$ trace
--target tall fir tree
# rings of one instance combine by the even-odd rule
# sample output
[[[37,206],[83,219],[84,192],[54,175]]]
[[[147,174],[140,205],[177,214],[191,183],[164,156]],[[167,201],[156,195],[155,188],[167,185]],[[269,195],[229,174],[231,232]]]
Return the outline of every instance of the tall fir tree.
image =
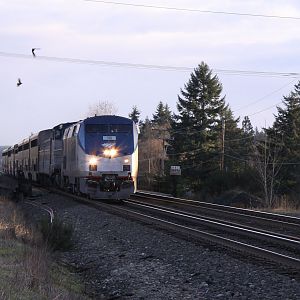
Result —
[[[245,116],[242,122],[241,135],[240,145],[241,153],[242,158],[247,162],[249,160],[253,150],[253,145],[255,136],[255,132],[248,116]],[[245,166],[249,165],[246,163]]]
[[[245,136],[254,137],[254,133],[255,133],[252,125],[250,120],[248,116],[245,116],[242,122],[242,131]]]
[[[152,123],[148,116],[146,116],[145,120],[140,122],[140,138],[143,139],[153,138],[152,125]]]
[[[224,130],[224,136],[221,138],[224,139],[224,149],[222,149],[222,153],[224,153],[224,157],[223,170],[221,171],[232,172],[237,172],[241,168],[242,156],[240,144],[242,137],[242,130],[238,126],[239,118],[235,118],[232,111],[227,104],[224,109],[222,114],[223,122],[223,126],[222,133]],[[221,128],[220,131],[221,133]]]
[[[189,80],[181,91],[181,95],[178,98],[177,108],[179,113],[175,117],[173,124],[172,154],[171,158],[182,165],[184,175],[189,177],[192,183],[194,190],[198,188],[205,177],[211,172],[219,168],[220,146],[220,127],[222,116],[225,106],[225,100],[221,96],[222,90],[222,86],[217,76],[213,75],[207,64],[203,62],[193,71]]]
[[[172,114],[167,104],[164,105],[162,101],[160,101],[158,105],[155,113],[153,114],[152,127],[157,144],[158,148],[158,154],[157,158],[159,159],[160,163],[160,169],[159,171],[160,175],[166,174],[165,173],[165,162],[167,158],[167,154],[166,150],[169,145],[168,142],[170,138],[170,133],[172,117]]]
[[[153,115],[153,121],[152,119],[153,124],[155,124],[159,126],[163,125],[170,124],[171,120],[171,112],[168,105],[166,104],[164,105],[162,101],[160,101],[156,109],[156,111]]]
[[[138,106],[133,106],[132,109],[131,113],[129,113],[129,118],[135,122],[137,124],[139,124],[140,118],[140,112],[137,107]]]
[[[284,96],[283,102],[284,108],[277,107],[278,113],[275,117],[275,121],[272,127],[266,130],[268,137],[275,146],[281,146],[280,156],[283,163],[281,170],[282,183],[281,187],[284,193],[292,190],[299,189],[298,187],[300,182],[300,81],[294,86],[294,90],[287,96]]]
[[[160,138],[166,139],[169,137],[169,133],[171,125],[172,118],[172,114],[167,104],[164,105],[162,101],[160,101],[156,109],[156,111],[153,115],[152,124],[153,129],[155,132],[155,136],[160,139],[162,139]]]

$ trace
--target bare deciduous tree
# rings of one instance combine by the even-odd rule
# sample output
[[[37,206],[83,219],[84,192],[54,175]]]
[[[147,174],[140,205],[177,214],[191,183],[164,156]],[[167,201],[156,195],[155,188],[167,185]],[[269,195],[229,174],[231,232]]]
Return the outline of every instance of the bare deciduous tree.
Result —
[[[259,180],[261,184],[263,189],[264,199],[264,205],[267,207],[271,207],[274,205],[276,193],[275,193],[278,182],[278,175],[282,165],[279,154],[282,147],[281,145],[273,144],[265,137],[265,141],[260,143],[253,144],[253,166],[257,171],[259,176]]]
[[[100,101],[97,103],[90,105],[89,104],[89,109],[87,115],[87,117],[95,116],[108,115],[114,115],[116,114],[118,110],[114,103],[106,100],[104,101]]]

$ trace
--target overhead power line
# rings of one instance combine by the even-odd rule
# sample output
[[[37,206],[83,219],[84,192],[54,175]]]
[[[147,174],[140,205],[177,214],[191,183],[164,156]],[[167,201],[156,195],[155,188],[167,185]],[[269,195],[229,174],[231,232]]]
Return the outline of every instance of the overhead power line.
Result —
[[[170,71],[190,71],[194,69],[189,67],[158,65],[139,64],[123,62],[108,61],[96,60],[83,59],[75,58],[63,57],[43,56],[39,55],[34,58],[34,60],[43,60],[57,62],[63,62],[81,64],[99,65],[106,66],[119,67],[123,67],[141,69],[156,69]],[[32,59],[32,55],[3,52],[0,52],[0,56],[9,57],[28,59]]]
[[[275,94],[283,89],[288,86],[295,82],[298,78],[295,78],[279,88],[261,97],[257,100],[245,105],[238,108],[234,110],[235,114],[236,112],[249,107],[260,102],[265,99],[274,94]]]
[[[264,109],[258,111],[251,114],[247,115],[249,117],[260,113],[266,111],[275,107],[278,105],[282,104],[282,101],[281,101],[277,103]]]
[[[97,60],[81,59],[77,58],[45,56],[35,56],[33,61],[42,60],[56,62],[65,63],[63,62],[69,63],[82,64],[97,65],[113,67],[122,67],[140,69],[148,69],[166,71],[179,71],[190,72],[194,71],[194,67],[179,66],[163,65],[155,65],[134,63],[122,62],[111,61]],[[246,70],[224,69],[212,69],[212,71],[219,74],[241,76],[269,77],[281,77],[298,78],[300,75],[300,73],[292,72],[278,72],[262,71]],[[13,53],[0,51],[0,56],[7,57],[25,59],[33,59],[32,55]]]
[[[296,20],[300,20],[300,17],[277,15],[257,14],[225,11],[204,10],[188,8],[176,7],[159,6],[144,4],[139,4],[124,2],[107,1],[97,0],[82,0],[88,2],[92,2],[104,4],[118,5],[135,7],[144,8],[158,9],[169,10],[177,11],[190,12],[206,13],[211,14],[221,14],[225,15],[242,16],[253,17],[266,18],[287,19]]]

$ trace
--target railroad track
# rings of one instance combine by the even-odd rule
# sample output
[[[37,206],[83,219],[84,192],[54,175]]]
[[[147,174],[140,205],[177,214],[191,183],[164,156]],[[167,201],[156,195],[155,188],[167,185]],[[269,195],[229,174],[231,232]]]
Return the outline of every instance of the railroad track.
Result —
[[[210,217],[215,220],[219,220],[223,222],[243,224],[251,229],[257,228],[258,229],[264,229],[268,231],[271,227],[273,232],[281,233],[285,236],[289,235],[296,239],[300,239],[300,218],[265,212],[239,208],[209,203],[186,199],[178,198],[170,196],[150,193],[151,192],[143,192],[139,191],[130,198],[137,199],[145,203],[158,204],[162,206],[177,208],[186,212],[192,212],[198,215],[209,218]]]
[[[228,206],[210,203],[193,200],[174,197],[168,195],[160,194],[153,193],[145,191],[139,191],[131,196],[134,197],[152,199],[164,200],[168,202],[187,205],[187,204],[202,208],[220,210],[227,212],[244,214],[245,215],[254,216],[258,218],[260,217],[271,220],[276,220],[300,225],[300,218],[296,217],[270,213],[266,212],[259,211]]]
[[[139,192],[132,196],[130,202],[132,204],[156,207],[156,209],[171,211],[179,216],[189,224],[193,223],[198,225],[188,225],[192,228],[201,231],[200,237],[210,242],[252,255],[283,265],[294,270],[300,271],[300,240],[299,236],[300,230],[300,219],[298,218],[274,214],[207,203],[154,194],[149,192]],[[234,218],[235,222],[227,221]]]
[[[134,195],[128,200],[124,200],[123,205],[113,205],[109,202],[89,200],[83,197],[70,194],[56,189],[54,192],[71,198],[84,204],[124,217],[136,220],[163,228],[190,239],[195,239],[236,251],[241,255],[255,257],[274,263],[278,266],[282,266],[289,269],[291,273],[295,273],[300,274],[300,240],[298,236],[294,235],[274,232],[270,230],[249,228],[248,226],[226,221],[201,216],[194,207],[195,203],[188,201],[188,205],[181,199],[147,193],[138,193]],[[280,227],[284,226],[282,222],[288,224],[289,232],[297,229],[299,219],[291,217],[292,223],[289,217],[280,216],[280,220],[276,220],[276,215],[273,219],[270,214],[265,214],[269,216],[265,219],[272,223],[281,222]],[[177,208],[170,207],[170,203],[174,204],[175,200]],[[188,211],[192,208],[186,208],[192,204],[193,212]],[[259,218],[263,218],[263,213],[259,212]],[[151,203],[150,199],[155,199],[155,204]],[[252,214],[257,217],[251,210],[248,217]],[[241,209],[236,210],[241,214]],[[163,201],[159,200],[163,197]]]

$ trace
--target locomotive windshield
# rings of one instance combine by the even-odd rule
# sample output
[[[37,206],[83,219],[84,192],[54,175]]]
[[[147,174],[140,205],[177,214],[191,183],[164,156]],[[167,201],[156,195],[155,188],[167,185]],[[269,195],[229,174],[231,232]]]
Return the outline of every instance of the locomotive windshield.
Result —
[[[117,147],[119,155],[128,155],[133,153],[134,149],[133,124],[126,121],[126,123],[122,120],[125,123],[113,124],[108,122],[112,120],[106,120],[109,121],[105,124],[97,123],[88,123],[92,121],[86,122],[79,132],[79,137],[80,143],[84,149],[87,154],[97,155],[101,156],[104,152],[107,147]]]
[[[108,131],[108,125],[106,124],[86,124],[85,129],[87,134],[88,133],[107,133]]]
[[[109,124],[111,125],[105,124],[86,124],[86,133],[103,133],[107,134],[116,133],[132,133],[132,125],[126,124]]]

